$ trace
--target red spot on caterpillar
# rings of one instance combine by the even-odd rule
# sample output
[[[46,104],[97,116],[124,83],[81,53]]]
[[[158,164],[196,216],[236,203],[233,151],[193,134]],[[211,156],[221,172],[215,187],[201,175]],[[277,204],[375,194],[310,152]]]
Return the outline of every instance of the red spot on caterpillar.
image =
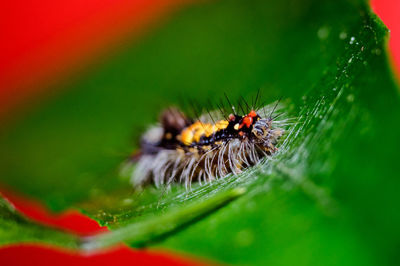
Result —
[[[249,114],[248,115],[248,116],[253,118],[256,117],[257,117],[257,113],[253,110],[251,110]]]
[[[244,125],[248,128],[250,128],[250,126],[251,126],[253,122],[253,118],[250,116],[246,116],[245,118],[244,116],[241,126],[239,128],[243,127]]]
[[[246,126],[248,129],[253,123],[254,118],[253,120],[253,118],[257,117],[257,113],[253,110],[251,110],[249,114],[244,117],[241,124],[240,123],[239,129],[240,129],[244,126]]]

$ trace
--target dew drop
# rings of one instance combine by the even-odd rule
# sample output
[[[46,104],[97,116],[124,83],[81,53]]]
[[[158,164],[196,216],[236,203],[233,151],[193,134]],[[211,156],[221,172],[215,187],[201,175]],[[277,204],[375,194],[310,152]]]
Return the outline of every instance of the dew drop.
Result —
[[[253,231],[249,229],[245,229],[240,231],[236,234],[235,241],[240,246],[249,246],[253,244],[255,236]]]
[[[353,102],[354,100],[354,95],[353,94],[349,94],[346,99],[347,99],[348,102]]]
[[[122,202],[123,205],[129,205],[133,203],[133,199],[129,198],[125,198]]]
[[[329,36],[329,28],[325,26],[321,27],[317,32],[317,35],[319,39],[324,40]]]
[[[377,48],[373,50],[373,53],[377,55],[380,55],[381,53],[381,49]]]

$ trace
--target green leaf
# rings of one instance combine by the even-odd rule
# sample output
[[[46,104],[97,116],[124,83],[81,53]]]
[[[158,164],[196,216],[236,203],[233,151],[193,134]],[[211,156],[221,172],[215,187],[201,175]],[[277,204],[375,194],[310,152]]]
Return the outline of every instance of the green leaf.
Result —
[[[84,249],[91,250],[106,247],[124,241],[136,245],[143,245],[155,240],[160,237],[174,232],[189,224],[193,223],[194,220],[205,217],[209,213],[215,211],[241,195],[246,191],[243,189],[233,189],[224,193],[220,193],[208,199],[204,199],[200,202],[191,204],[169,211],[162,215],[152,214],[154,215],[148,215],[141,222],[139,218],[132,223],[119,228],[112,232],[87,238],[83,246]]]
[[[16,211],[7,201],[0,197],[0,245],[6,245],[26,242],[27,243],[31,243],[35,242],[40,243],[44,243],[63,246],[70,248],[78,248],[80,241],[78,237],[36,224],[28,220],[16,212]]]
[[[127,47],[118,55],[97,66],[78,80],[64,86],[64,92],[33,112],[4,134],[0,142],[0,158],[1,180],[26,193],[41,199],[55,210],[77,205],[85,212],[111,228],[111,233],[84,240],[82,248],[90,249],[124,241],[134,246],[162,247],[204,256],[224,263],[235,264],[333,265],[342,264],[394,264],[399,260],[397,248],[400,244],[400,214],[397,210],[400,180],[396,176],[400,166],[397,162],[400,127],[397,121],[400,114],[399,94],[388,65],[386,53],[387,29],[371,11],[364,1],[320,1],[316,0],[248,1],[235,0],[210,2],[193,5],[181,11],[138,43]],[[207,186],[194,186],[191,192],[177,185],[169,193],[150,187],[142,192],[134,192],[127,178],[120,174],[120,164],[136,146],[131,135],[139,136],[145,127],[155,122],[161,107],[175,104],[184,105],[181,99],[194,98],[202,105],[219,98],[226,92],[233,98],[254,96],[260,87],[266,100],[272,102],[282,96],[288,115],[298,119],[281,142],[278,154],[238,176],[231,176]],[[237,194],[237,189],[246,191],[245,195]]]

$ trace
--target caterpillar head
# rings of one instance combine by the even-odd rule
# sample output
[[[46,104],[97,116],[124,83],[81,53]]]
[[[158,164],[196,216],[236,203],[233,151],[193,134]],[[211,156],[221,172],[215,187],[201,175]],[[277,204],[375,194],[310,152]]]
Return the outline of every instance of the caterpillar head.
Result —
[[[276,150],[275,146],[279,138],[283,135],[284,131],[283,129],[277,128],[273,128],[272,123],[273,125],[273,121],[270,117],[266,119],[261,119],[257,120],[254,124],[251,132],[253,136],[256,141],[260,146],[264,147],[265,151],[272,152],[276,151]]]

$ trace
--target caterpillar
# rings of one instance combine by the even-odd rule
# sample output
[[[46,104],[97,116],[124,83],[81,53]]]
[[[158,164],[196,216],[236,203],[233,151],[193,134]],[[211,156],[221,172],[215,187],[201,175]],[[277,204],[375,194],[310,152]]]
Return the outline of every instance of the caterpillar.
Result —
[[[246,168],[256,165],[266,156],[270,156],[277,151],[276,145],[285,131],[283,127],[287,125],[287,119],[279,121],[275,119],[282,114],[275,115],[279,102],[271,104],[259,109],[248,107],[246,112],[239,114],[227,98],[233,112],[226,116],[226,112],[222,110],[213,111],[194,119],[188,117],[176,107],[172,107],[163,111],[160,116],[160,124],[150,127],[143,135],[140,142],[140,150],[133,156],[133,160],[136,165],[131,172],[131,182],[135,188],[152,182],[158,187],[165,186],[169,187],[173,183],[183,183],[188,190],[194,180],[202,185],[231,174],[237,175]]]

